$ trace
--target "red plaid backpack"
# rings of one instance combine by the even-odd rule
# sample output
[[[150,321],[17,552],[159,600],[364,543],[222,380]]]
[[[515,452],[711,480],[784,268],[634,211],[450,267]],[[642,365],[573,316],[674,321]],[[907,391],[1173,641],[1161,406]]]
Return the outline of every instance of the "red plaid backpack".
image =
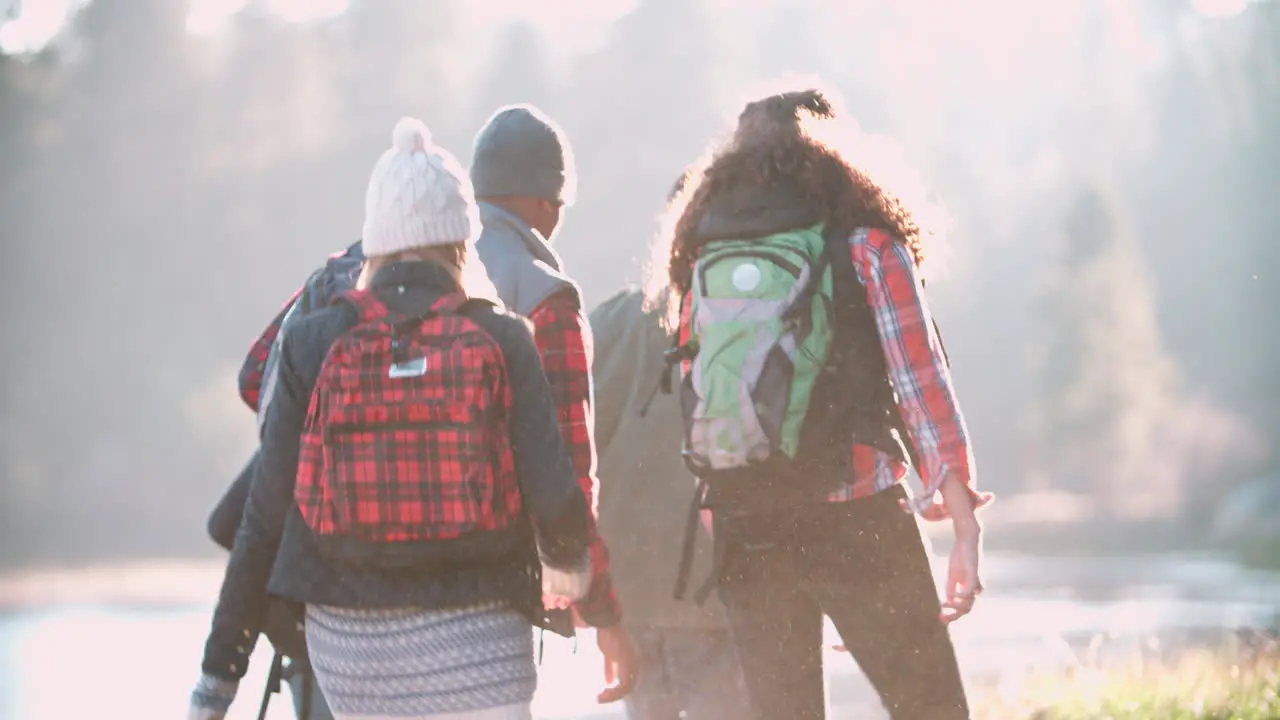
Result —
[[[332,559],[386,567],[405,567],[435,560],[463,559],[488,546],[521,516],[522,506],[507,427],[512,398],[502,352],[494,338],[461,311],[483,300],[469,300],[460,293],[442,296],[425,315],[397,315],[368,291],[354,291],[343,296],[360,314],[356,326],[333,344],[321,368],[302,434],[295,499],[323,554]]]

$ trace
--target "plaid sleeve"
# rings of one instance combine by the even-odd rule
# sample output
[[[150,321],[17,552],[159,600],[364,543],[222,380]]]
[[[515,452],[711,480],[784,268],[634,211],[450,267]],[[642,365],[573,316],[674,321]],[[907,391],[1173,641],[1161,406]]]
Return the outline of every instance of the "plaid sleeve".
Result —
[[[595,474],[596,460],[592,403],[593,388],[590,372],[593,338],[574,291],[564,291],[551,296],[530,314],[535,340],[558,410],[559,422],[564,440],[593,517],[598,514],[598,480]],[[621,620],[621,611],[610,579],[608,551],[592,522],[591,558],[594,579],[587,597],[574,605],[584,621],[597,628],[616,625]]]
[[[992,496],[975,492],[972,455],[966,424],[954,392],[949,368],[923,290],[922,282],[910,250],[882,230],[870,230],[855,236],[852,247],[854,265],[867,290],[869,304],[875,316],[890,379],[897,394],[902,417],[920,457],[919,473],[924,484],[923,493],[912,501],[914,511],[923,513],[936,503],[937,490],[946,478],[956,476],[972,492],[978,505],[985,504]]]
[[[240,396],[247,406],[256,413],[258,409],[265,368],[271,347],[279,333],[285,316],[289,309],[302,293],[303,288],[299,288],[288,300],[266,328],[251,346],[240,371],[238,381]]]

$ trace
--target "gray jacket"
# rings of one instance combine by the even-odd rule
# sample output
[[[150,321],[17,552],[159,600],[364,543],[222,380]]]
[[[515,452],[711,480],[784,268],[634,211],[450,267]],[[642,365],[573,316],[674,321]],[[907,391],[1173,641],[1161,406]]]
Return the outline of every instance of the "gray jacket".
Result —
[[[499,206],[481,200],[479,204],[482,227],[482,232],[476,243],[477,253],[504,306],[517,314],[527,317],[547,298],[560,290],[572,289],[580,300],[581,295],[577,285],[562,272],[562,263],[557,253],[521,219]]]

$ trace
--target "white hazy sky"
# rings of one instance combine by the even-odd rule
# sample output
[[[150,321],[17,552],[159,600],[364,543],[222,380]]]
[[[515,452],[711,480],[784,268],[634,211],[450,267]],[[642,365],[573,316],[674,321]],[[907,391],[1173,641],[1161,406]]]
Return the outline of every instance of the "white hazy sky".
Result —
[[[484,0],[459,4],[463,20],[483,30],[489,30],[512,21],[527,21],[543,29],[556,44],[577,45],[597,39],[605,26],[633,8],[637,0],[562,0],[544,3],[530,3],[525,0]],[[0,0],[0,54],[22,54],[39,51],[55,40],[66,25],[90,0]],[[212,36],[227,28],[236,15],[250,9],[266,13],[280,19],[299,23],[321,21],[339,16],[348,10],[354,0],[188,0],[187,30],[195,35]],[[751,4],[769,0],[746,0]],[[733,0],[715,0],[721,3]]]
[[[459,5],[463,21],[485,34],[508,22],[525,21],[537,26],[547,34],[552,46],[571,51],[585,50],[599,42],[607,25],[633,9],[638,0],[551,0],[537,4],[523,0],[480,0]],[[56,40],[67,24],[90,0],[0,0],[0,54],[16,55],[37,52]],[[248,9],[258,10],[290,22],[313,22],[337,17],[346,12],[354,0],[187,0],[188,10],[187,30],[195,35],[212,36],[223,30],[236,15]],[[1196,10],[1206,17],[1229,17],[1243,11],[1250,2],[1262,2],[1267,0],[1189,0]],[[744,11],[770,4],[772,0],[709,0],[709,6]]]

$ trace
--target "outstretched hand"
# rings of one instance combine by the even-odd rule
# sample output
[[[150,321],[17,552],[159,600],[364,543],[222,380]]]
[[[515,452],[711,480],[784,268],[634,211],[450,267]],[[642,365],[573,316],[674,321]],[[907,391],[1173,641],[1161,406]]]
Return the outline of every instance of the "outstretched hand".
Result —
[[[984,591],[979,575],[979,568],[982,551],[981,544],[981,529],[974,523],[972,527],[957,525],[955,543],[950,555],[946,583],[944,590],[945,598],[942,604],[941,622],[948,625],[971,612],[977,597]]]
[[[597,645],[604,659],[604,673],[607,686],[598,696],[598,703],[605,704],[615,702],[624,698],[633,690],[640,674],[640,660],[639,655],[629,635],[620,624],[609,628],[597,628]]]

